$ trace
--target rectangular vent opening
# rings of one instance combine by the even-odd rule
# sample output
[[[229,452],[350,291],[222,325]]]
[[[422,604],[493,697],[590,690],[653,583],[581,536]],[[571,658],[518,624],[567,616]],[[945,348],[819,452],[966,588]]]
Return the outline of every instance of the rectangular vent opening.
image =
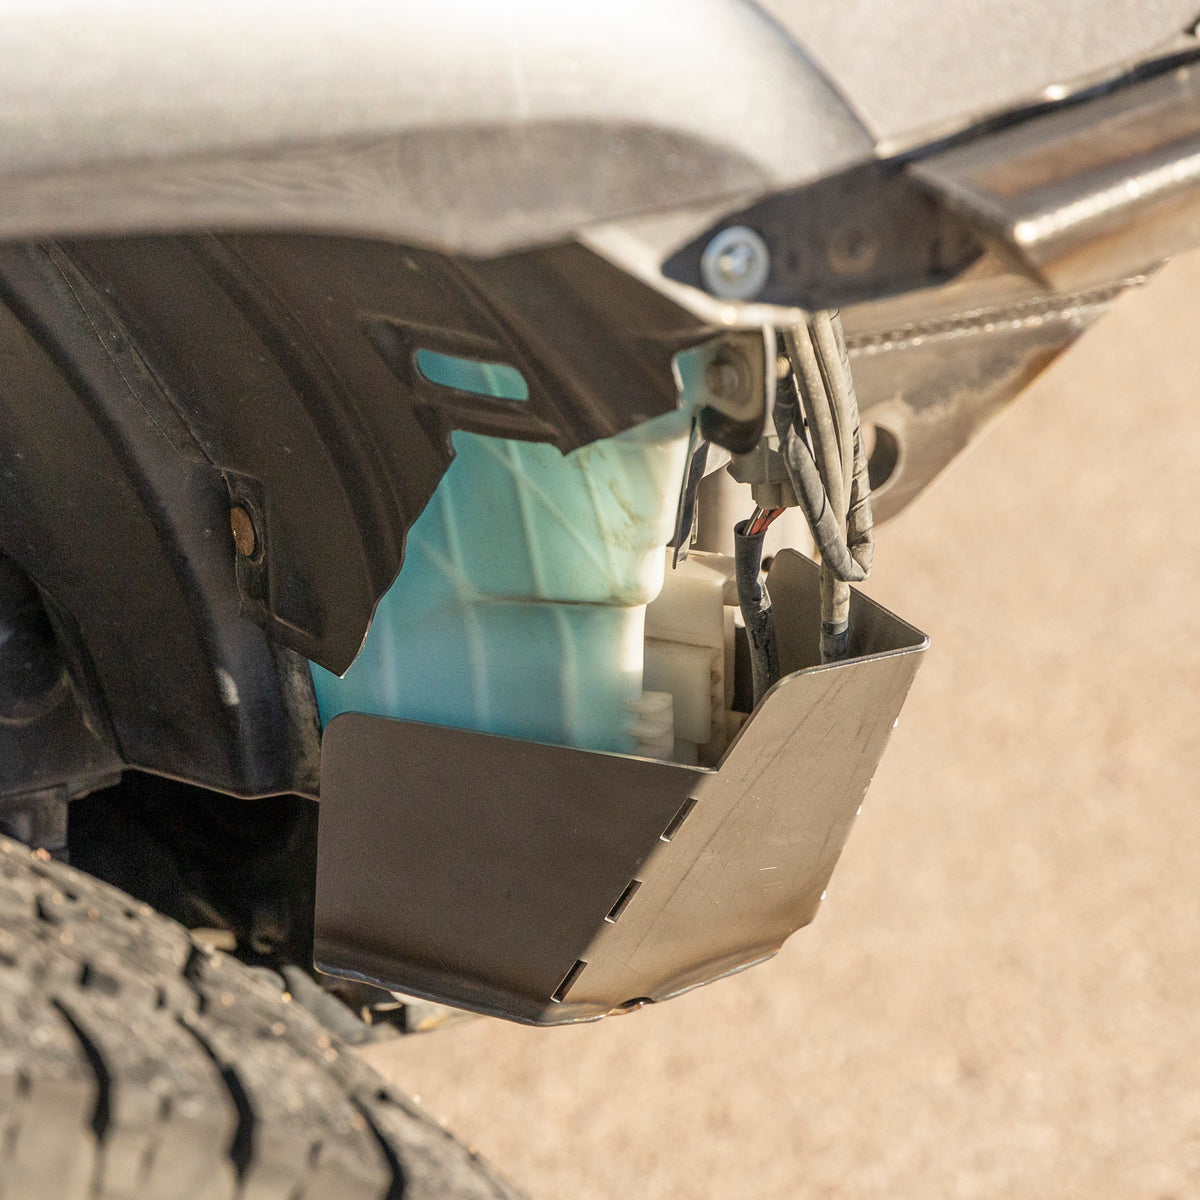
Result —
[[[577,960],[562,981],[551,997],[553,1003],[562,1003],[565,999],[566,995],[586,966],[586,960]]]
[[[694,798],[688,798],[669,823],[659,839],[664,842],[670,842],[684,822],[692,812],[697,802]]]
[[[426,348],[418,348],[415,356],[417,368],[422,376],[436,385],[492,398],[520,401],[527,401],[529,397],[528,383],[519,369],[509,364],[461,357],[442,353]]]
[[[634,879],[627,886],[612,907],[605,919],[608,923],[615,923],[624,911],[632,898],[641,885],[641,880]]]

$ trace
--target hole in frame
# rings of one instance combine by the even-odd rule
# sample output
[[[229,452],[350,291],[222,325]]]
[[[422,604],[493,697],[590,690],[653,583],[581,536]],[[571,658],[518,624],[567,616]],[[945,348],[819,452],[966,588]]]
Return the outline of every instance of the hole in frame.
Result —
[[[622,914],[641,885],[641,880],[633,879],[627,886],[614,904],[605,918],[608,923],[615,923]]]
[[[417,369],[424,378],[437,385],[487,397],[526,402],[529,398],[528,382],[518,368],[502,362],[492,362],[445,354],[425,348],[418,348],[415,355]]]
[[[697,801],[689,797],[680,808],[660,836],[660,840],[664,842],[670,842],[684,822],[695,808]]]
[[[570,989],[577,980],[587,964],[586,960],[577,960],[552,995],[551,999],[553,1003],[562,1003]]]

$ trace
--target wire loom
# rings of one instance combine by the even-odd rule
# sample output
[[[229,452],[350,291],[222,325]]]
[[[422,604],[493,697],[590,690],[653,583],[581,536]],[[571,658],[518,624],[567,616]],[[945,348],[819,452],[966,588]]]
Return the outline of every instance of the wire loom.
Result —
[[[777,384],[773,414],[781,458],[821,557],[821,653],[824,663],[845,658],[849,642],[850,583],[866,579],[872,566],[874,543],[868,468],[846,342],[838,312],[815,312],[808,323],[778,333],[777,348],[791,368]],[[778,654],[774,647],[770,599],[759,578],[763,538],[769,525],[784,509],[758,510],[734,529],[738,595],[749,638],[756,703],[778,676]]]

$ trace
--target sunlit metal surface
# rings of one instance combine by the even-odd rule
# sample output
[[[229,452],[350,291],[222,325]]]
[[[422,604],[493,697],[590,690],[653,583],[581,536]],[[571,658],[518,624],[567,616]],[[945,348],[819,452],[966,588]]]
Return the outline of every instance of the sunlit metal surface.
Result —
[[[811,562],[785,550],[771,567],[781,662],[788,674],[767,694],[716,771],[501,738],[459,730],[347,713],[329,724],[324,738],[315,957],[322,969],[423,997],[536,1024],[572,1023],[674,995],[774,954],[790,933],[812,920],[927,644],[922,634],[858,593],[852,605],[852,658],[819,667],[819,572]]]

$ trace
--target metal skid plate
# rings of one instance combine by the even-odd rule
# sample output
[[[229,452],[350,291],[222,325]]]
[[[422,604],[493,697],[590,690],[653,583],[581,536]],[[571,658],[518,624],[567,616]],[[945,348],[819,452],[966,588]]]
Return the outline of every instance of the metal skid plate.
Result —
[[[671,996],[771,956],[791,933],[812,919],[928,642],[923,635],[858,592],[852,598],[852,659],[818,666],[819,590],[817,567],[796,552],[776,555],[769,578],[785,675],[767,694],[716,771],[355,714],[338,716],[325,731],[322,762],[315,957],[321,971],[532,1024],[568,1024]]]

